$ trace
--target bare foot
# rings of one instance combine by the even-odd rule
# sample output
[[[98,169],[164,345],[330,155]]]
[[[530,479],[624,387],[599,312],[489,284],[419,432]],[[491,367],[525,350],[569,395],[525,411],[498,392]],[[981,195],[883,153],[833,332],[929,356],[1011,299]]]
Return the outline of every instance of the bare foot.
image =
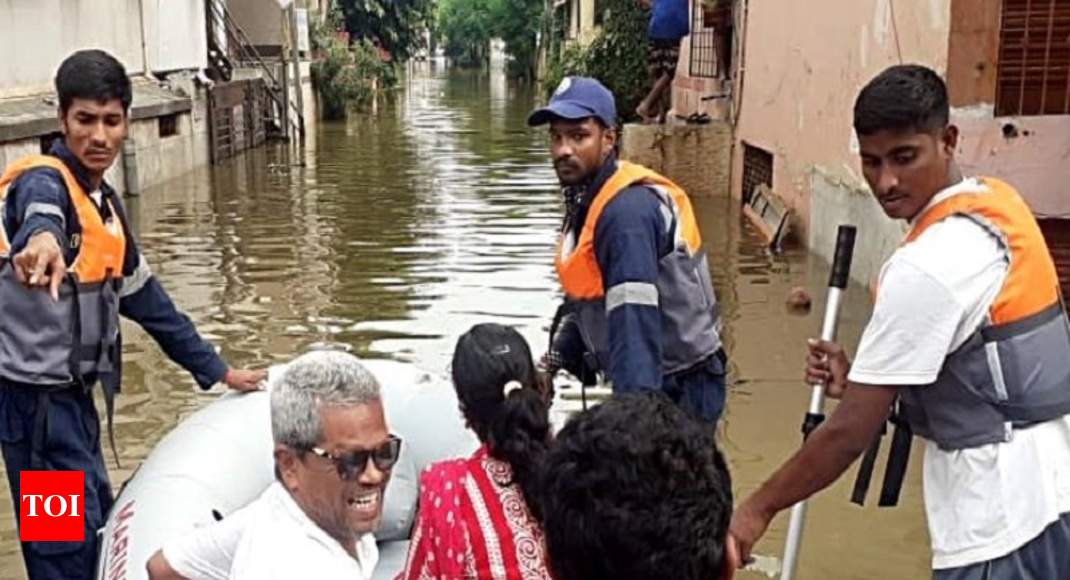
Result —
[[[637,116],[639,116],[641,123],[645,125],[653,124],[656,122],[656,118],[649,113],[643,105],[641,105],[636,108],[635,112]]]

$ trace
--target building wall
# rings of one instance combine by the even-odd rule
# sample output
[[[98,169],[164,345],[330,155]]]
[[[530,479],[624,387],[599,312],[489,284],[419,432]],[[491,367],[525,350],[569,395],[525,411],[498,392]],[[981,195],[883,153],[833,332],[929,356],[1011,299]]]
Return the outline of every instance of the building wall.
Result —
[[[150,70],[156,72],[203,68],[206,63],[205,15],[204,0],[39,0],[0,0],[0,54],[10,55],[19,54],[18,58],[0,58],[0,98],[26,95],[49,91],[57,68],[64,58],[78,49],[95,48],[106,50],[122,62],[131,76]]]
[[[690,44],[685,40],[681,47],[681,58],[673,84],[671,97],[672,101],[671,112],[677,117],[686,118],[694,114],[705,113],[713,119],[730,120],[732,84],[731,80],[714,78],[692,77],[688,74]]]
[[[804,3],[749,2],[746,29],[746,67],[742,82],[742,101],[739,113],[738,138],[775,154],[773,188],[804,214],[809,214],[806,177],[813,166],[821,166],[827,172],[861,181],[852,126],[852,110],[855,96],[864,83],[888,66],[900,62],[919,62],[942,72],[946,69],[949,12],[946,0],[896,4],[896,24],[892,24],[890,0],[856,0],[847,4],[838,0],[815,0]]]
[[[169,82],[191,98],[180,97],[170,91],[164,91],[151,82],[143,79],[134,81],[134,104],[131,109],[127,137],[134,146],[137,175],[136,189],[140,191],[178,176],[197,166],[208,164],[208,121],[206,92],[194,84],[191,73],[180,73],[170,76]],[[57,122],[42,126],[39,131],[22,133],[18,136],[0,144],[0,168],[24,156],[39,153],[46,135],[58,135],[59,126]],[[119,192],[128,192],[124,163],[129,162],[121,154],[106,174],[106,178]],[[161,118],[175,118],[176,135],[161,136]],[[46,108],[42,112],[55,110]]]
[[[7,56],[0,59],[0,98],[48,90],[60,62],[73,51],[83,48],[101,48],[109,51],[124,64],[129,74],[138,74],[146,69],[141,43],[142,27],[138,0],[0,0],[0,53]]]
[[[951,25],[949,30],[947,83],[952,107],[966,107],[981,104],[993,104],[996,92],[1001,0],[952,0],[951,5]]]
[[[1036,214],[1041,217],[1070,217],[1070,197],[1064,192],[1070,180],[1070,115],[994,117],[1000,33],[1000,0],[955,0],[952,4],[952,21],[949,43],[949,64],[947,77],[953,112],[953,120],[960,128],[958,159],[965,173],[999,177],[1015,185]]]
[[[569,17],[569,23],[566,29],[567,37],[570,42],[577,41],[583,44],[587,44],[597,35],[598,29],[595,25],[595,0],[568,0],[565,8]]]
[[[150,119],[133,123],[128,134],[137,144],[137,166],[140,189],[144,189],[177,177],[194,167],[208,163],[206,135],[197,135],[192,113],[177,114],[178,133],[172,136],[159,137],[159,119]]]
[[[177,113],[178,134],[161,138],[159,134],[159,118],[151,118],[132,121],[127,134],[136,144],[136,159],[139,191],[177,177],[197,166],[208,163],[207,138],[198,127],[199,120],[195,121],[196,112]],[[4,167],[24,156],[41,153],[41,137],[32,137],[15,141],[0,143],[0,167]],[[119,154],[113,166],[105,173],[105,179],[121,193],[127,193],[123,154]]]
[[[857,156],[857,145],[852,128],[852,109],[855,96],[863,84],[887,66],[905,61],[926,64],[941,73],[946,71],[951,10],[947,0],[926,0],[908,3],[885,0],[813,0],[809,2],[772,2],[746,1],[746,25],[741,32],[745,60],[741,83],[736,142],[733,153],[732,195],[741,196],[743,141],[774,154],[773,189],[798,213],[797,232],[817,254],[829,255],[833,248],[820,243],[829,232],[833,233],[843,215],[843,204],[858,206],[847,215],[866,214],[865,220],[880,223],[879,209],[860,200],[858,191],[865,191]],[[812,196],[817,171],[823,187],[819,196]],[[855,268],[856,277],[865,281],[872,273]],[[861,261],[879,263],[881,256]]]
[[[705,125],[653,125],[629,124],[624,127],[621,144],[621,158],[646,166],[664,175],[678,184],[693,198],[727,197],[729,188],[730,156],[732,137],[731,126],[725,122],[716,121]]]
[[[146,42],[146,53],[149,69],[155,72],[205,68],[207,62],[206,16],[204,0],[186,0],[178,2],[171,0],[142,0],[144,8],[143,23]]]
[[[953,120],[960,128],[960,145],[957,152],[957,158],[965,174],[994,176],[1006,180],[1017,188],[1035,214],[1041,217],[1055,217],[1070,218],[1070,197],[1067,193],[1067,185],[1070,180],[1070,116],[1033,116],[992,118],[990,110],[982,109],[980,115],[967,110],[954,111]]]
[[[160,136],[160,118],[149,118],[132,122],[128,134],[136,146],[138,186],[141,191],[179,176],[195,167],[210,163],[208,102],[206,90],[195,85],[190,75],[185,74],[171,77],[172,82],[192,97],[190,111],[177,114],[177,134],[164,137]],[[121,166],[115,170],[121,174]]]
[[[699,113],[705,113],[713,119],[730,120],[732,84],[729,74],[721,75],[726,78],[714,78],[691,76],[691,59],[693,34],[682,38],[677,69],[673,84],[671,98],[671,110],[674,115],[683,118]],[[689,20],[694,34],[696,25],[695,2],[689,0]]]
[[[228,9],[235,20],[255,46],[281,46],[283,42],[283,12],[278,0],[227,0]]]
[[[882,264],[900,243],[907,229],[906,223],[900,220],[892,220],[885,215],[866,185],[840,175],[832,175],[815,166],[806,178],[808,183],[814,215],[807,242],[812,252],[830,261],[834,252],[839,224],[851,224],[858,228],[851,268],[851,276],[863,284],[869,284],[879,274]]]
[[[597,29],[595,25],[595,0],[579,0],[580,8],[580,37],[582,42],[586,43],[591,41],[597,33]]]
[[[0,144],[0,167],[5,167],[23,157],[41,153],[41,143],[40,138],[36,137],[31,138],[16,140]]]

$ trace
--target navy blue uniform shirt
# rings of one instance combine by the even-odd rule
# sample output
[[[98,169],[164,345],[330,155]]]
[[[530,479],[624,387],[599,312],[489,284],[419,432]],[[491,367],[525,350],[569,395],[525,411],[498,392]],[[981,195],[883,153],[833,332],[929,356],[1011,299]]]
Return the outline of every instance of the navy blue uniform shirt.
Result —
[[[169,357],[192,374],[200,387],[206,389],[223,379],[228,367],[212,346],[201,338],[191,320],[178,310],[166,292],[152,274],[131,232],[120,200],[113,188],[103,181],[99,190],[103,200],[109,201],[121,218],[126,238],[126,251],[123,267],[124,279],[120,302],[120,314],[137,323],[149,333]],[[50,168],[34,168],[23,173],[11,184],[4,203],[4,226],[11,242],[11,257],[22,250],[31,236],[44,230],[52,233],[64,250],[67,264],[72,264],[78,252],[68,241],[81,232],[77,214],[70,201],[63,178],[58,171]],[[93,190],[86,170],[60,139],[56,139],[48,153],[63,161],[87,193]],[[107,203],[101,203],[98,208],[104,218],[111,212]]]

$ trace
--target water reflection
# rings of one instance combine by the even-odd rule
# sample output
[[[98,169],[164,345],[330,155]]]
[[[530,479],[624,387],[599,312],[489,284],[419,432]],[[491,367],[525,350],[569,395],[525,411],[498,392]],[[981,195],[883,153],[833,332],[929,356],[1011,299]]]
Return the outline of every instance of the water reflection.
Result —
[[[427,68],[415,71],[375,115],[354,115],[345,123],[321,124],[299,154],[269,146],[154,188],[129,203],[146,256],[178,304],[235,365],[266,365],[312,347],[342,346],[361,356],[411,360],[433,371],[445,371],[456,337],[476,322],[495,320],[516,326],[538,353],[545,347],[545,329],[558,299],[550,260],[562,208],[543,133],[524,126],[535,97],[531,88],[508,83],[500,72],[488,75]],[[751,490],[797,446],[807,391],[800,384],[803,339],[817,332],[827,269],[801,252],[775,258],[764,251],[730,199],[695,200],[725,321],[724,338],[732,359],[730,396],[721,436],[738,490]],[[813,502],[799,577],[888,579],[927,577],[926,545],[916,467],[904,493],[905,508],[887,512],[848,506],[848,482],[842,482]],[[122,469],[107,457],[116,490],[168,429],[217,394],[197,392],[189,375],[168,361],[147,335],[127,323],[125,391],[118,401],[116,429]],[[0,578],[22,577],[6,486],[0,496]],[[864,292],[854,287],[846,298],[842,339],[852,345],[869,310]],[[806,317],[787,315],[783,300],[794,285],[807,286],[815,297],[815,311]],[[758,552],[779,554],[787,518],[778,519]]]

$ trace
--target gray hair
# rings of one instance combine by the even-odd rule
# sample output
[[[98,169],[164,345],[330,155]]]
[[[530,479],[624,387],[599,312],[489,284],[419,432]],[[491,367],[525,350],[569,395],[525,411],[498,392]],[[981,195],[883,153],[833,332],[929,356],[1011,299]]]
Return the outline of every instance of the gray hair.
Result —
[[[271,391],[270,399],[273,442],[301,450],[310,450],[323,438],[319,411],[328,406],[354,406],[380,401],[380,387],[378,381],[353,355],[338,351],[315,351],[300,356],[291,362]]]

